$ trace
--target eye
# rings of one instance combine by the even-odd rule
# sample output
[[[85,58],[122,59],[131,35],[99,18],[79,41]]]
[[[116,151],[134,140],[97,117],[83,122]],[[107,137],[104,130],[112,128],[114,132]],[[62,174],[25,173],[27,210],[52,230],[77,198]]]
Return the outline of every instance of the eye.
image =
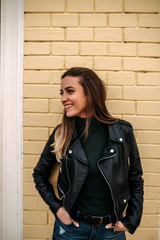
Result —
[[[63,92],[58,93],[62,96],[63,94]]]
[[[71,90],[66,91],[70,94],[71,94],[75,91]]]

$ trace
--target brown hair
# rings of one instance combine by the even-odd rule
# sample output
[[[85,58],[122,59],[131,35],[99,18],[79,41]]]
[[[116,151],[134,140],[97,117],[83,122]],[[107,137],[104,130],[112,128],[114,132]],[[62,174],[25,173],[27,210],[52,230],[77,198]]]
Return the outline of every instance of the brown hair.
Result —
[[[86,119],[86,125],[84,130],[85,138],[87,138],[90,121],[89,115],[90,117],[91,115],[101,122],[107,124],[112,124],[118,121],[119,119],[113,117],[108,111],[105,104],[106,94],[105,86],[104,85],[102,81],[95,72],[90,69],[81,67],[73,67],[65,72],[62,76],[61,79],[65,78],[67,76],[75,76],[80,78],[79,82],[82,86],[84,90],[84,92],[87,97],[87,104],[85,109]],[[75,126],[75,118],[73,117],[68,117],[66,116],[66,112],[64,111],[62,122],[62,123],[57,129],[55,133],[55,140],[53,144],[54,146],[54,151],[59,162],[62,157],[66,157],[66,151],[70,143],[73,133]]]

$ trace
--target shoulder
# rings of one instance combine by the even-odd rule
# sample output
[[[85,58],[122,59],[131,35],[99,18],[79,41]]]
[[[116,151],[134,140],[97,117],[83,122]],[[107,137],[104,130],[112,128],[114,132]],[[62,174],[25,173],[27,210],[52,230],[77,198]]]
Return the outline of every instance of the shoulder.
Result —
[[[131,123],[125,120],[119,119],[119,121],[117,123],[119,127],[123,133],[124,135],[129,136],[133,133],[133,127]]]
[[[121,119],[119,119],[117,123],[120,125],[125,127],[126,126],[132,128],[133,128],[131,123],[125,120]]]

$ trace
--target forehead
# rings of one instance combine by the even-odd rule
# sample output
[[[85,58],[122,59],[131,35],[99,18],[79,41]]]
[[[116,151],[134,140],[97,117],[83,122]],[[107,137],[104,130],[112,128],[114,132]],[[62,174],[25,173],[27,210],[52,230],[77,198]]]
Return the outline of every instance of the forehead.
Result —
[[[80,82],[80,77],[74,76],[68,76],[64,77],[61,81],[61,88],[65,88],[69,86],[71,86],[75,88],[81,86],[79,82]]]

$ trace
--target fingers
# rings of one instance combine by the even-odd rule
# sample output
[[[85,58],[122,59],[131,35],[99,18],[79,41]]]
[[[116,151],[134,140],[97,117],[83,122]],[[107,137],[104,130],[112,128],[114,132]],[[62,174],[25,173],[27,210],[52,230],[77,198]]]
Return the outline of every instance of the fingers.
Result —
[[[79,223],[77,222],[72,219],[73,224],[77,227],[79,227]]]
[[[114,228],[113,223],[109,223],[111,224],[108,224],[104,227],[108,229],[110,228]]]

